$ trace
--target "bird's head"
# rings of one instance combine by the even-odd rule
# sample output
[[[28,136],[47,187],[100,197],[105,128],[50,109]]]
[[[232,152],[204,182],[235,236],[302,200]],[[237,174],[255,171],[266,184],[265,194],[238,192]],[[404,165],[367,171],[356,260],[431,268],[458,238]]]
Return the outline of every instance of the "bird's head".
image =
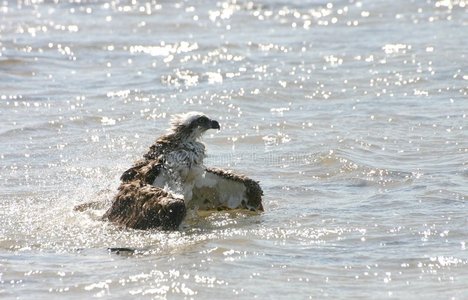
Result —
[[[220,126],[218,122],[209,118],[205,114],[198,112],[187,112],[189,113],[179,114],[173,115],[170,122],[171,126],[171,130],[176,134],[181,134],[187,138],[196,139],[198,138],[209,129],[220,129]]]

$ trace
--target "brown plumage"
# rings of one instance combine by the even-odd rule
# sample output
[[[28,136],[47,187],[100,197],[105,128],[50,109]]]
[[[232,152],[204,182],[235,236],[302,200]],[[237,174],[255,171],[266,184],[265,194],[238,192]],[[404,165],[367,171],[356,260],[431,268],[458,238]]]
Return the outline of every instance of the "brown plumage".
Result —
[[[160,188],[145,184],[141,185],[139,181],[135,181],[128,183],[122,183],[119,188],[119,191],[110,207],[103,217],[108,220],[123,226],[136,229],[148,229],[152,228],[171,229],[176,229],[182,221],[186,213],[186,209],[183,199],[177,198]]]
[[[225,170],[217,168],[205,168],[206,173],[204,177],[211,176],[215,176],[217,179],[215,186],[210,186],[202,182],[200,188],[196,183],[193,192],[193,203],[199,202],[203,196],[201,190],[204,189],[211,189],[211,201],[207,201],[207,199],[203,199],[203,202],[211,204],[211,209],[247,209],[253,211],[263,211],[262,199],[263,191],[258,182],[251,179],[244,175],[236,174],[229,170]],[[231,182],[237,182],[245,187],[245,195],[242,200],[230,206],[226,203],[220,202],[220,195],[218,194],[223,192],[223,188],[218,186],[223,180]],[[225,189],[223,193],[228,193]]]

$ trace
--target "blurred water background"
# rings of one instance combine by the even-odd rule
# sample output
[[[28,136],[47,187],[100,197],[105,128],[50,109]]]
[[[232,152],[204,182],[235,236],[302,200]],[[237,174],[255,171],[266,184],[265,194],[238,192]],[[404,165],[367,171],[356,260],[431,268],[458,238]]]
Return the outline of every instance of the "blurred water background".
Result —
[[[468,299],[468,210],[468,133],[468,0],[389,1],[357,0],[330,1],[235,0],[223,1],[79,1],[1,1],[0,6],[0,299],[48,299],[123,298],[252,299],[388,298],[393,299]],[[206,165],[232,169],[261,181],[265,194],[265,212],[259,215],[222,212],[188,221],[177,232],[123,230],[98,219],[106,209],[78,213],[71,210],[74,205],[97,198],[109,202],[117,188],[120,174],[145,152],[148,146],[166,130],[170,114],[198,110],[221,122],[222,131],[208,133],[204,139],[208,150]],[[107,252],[108,246],[137,249],[135,254]]]

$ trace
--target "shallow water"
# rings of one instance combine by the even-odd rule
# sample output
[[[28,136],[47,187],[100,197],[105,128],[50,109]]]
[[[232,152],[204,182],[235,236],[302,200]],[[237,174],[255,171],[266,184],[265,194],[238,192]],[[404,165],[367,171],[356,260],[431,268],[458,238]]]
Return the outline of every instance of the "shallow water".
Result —
[[[467,118],[468,106],[468,2],[464,1],[282,1],[59,1],[55,4],[36,1],[2,1],[0,10],[0,298],[55,298],[80,299],[94,297],[182,298],[271,299],[338,298],[468,298],[467,208],[468,150]],[[233,169],[260,181],[265,193],[264,214],[221,213],[189,218],[177,232],[123,230],[99,220],[106,208],[80,213],[72,211],[73,205],[96,199],[110,202],[121,174],[165,130],[170,114],[192,110],[202,111],[221,122],[222,131],[208,133],[204,140],[208,150],[207,165]],[[132,248],[135,252],[108,253],[108,247]]]

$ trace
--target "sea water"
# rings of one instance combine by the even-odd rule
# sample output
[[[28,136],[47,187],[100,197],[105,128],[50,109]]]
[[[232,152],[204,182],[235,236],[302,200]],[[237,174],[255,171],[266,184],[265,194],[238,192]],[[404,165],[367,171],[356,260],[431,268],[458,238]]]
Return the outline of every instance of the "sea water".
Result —
[[[102,298],[287,299],[357,298],[362,299],[468,299],[467,203],[468,191],[468,2],[464,0],[364,1],[240,1],[79,1],[0,1],[0,299],[73,299]],[[165,133],[171,114],[200,110],[221,123],[221,131],[209,131],[203,139],[208,151],[205,165],[233,170],[260,181],[264,194],[265,213],[222,212],[190,218],[175,232],[124,230],[99,219],[108,207],[75,213],[73,206],[94,199],[109,205],[119,183],[119,175],[141,156],[158,136]],[[108,252],[109,247],[126,248],[133,251]]]

